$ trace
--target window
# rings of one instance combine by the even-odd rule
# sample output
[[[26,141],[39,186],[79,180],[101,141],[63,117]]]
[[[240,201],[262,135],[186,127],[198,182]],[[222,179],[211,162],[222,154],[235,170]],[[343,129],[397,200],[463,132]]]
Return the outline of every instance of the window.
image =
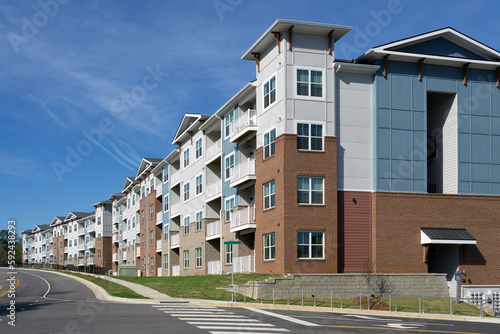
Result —
[[[167,212],[169,209],[169,200],[168,202],[169,196],[167,195],[165,195],[163,201],[164,208],[164,212]]]
[[[297,69],[297,95],[302,96],[319,97],[323,97],[323,72],[319,71],[303,69]]]
[[[195,154],[196,159],[199,159],[202,155],[203,150],[202,147],[202,138],[201,138],[197,140],[195,144],[196,149]]]
[[[200,248],[196,248],[196,267],[201,267],[202,265],[202,249]]]
[[[100,259],[101,259],[101,251],[99,248],[97,251],[97,258]]]
[[[232,212],[233,208],[235,205],[235,199],[236,198],[232,197],[225,200],[225,221],[227,222],[231,221],[232,216]]]
[[[168,170],[166,167],[163,171],[163,181],[164,183],[168,182],[169,177],[168,174]]]
[[[184,253],[184,268],[189,268],[189,250],[185,250]]]
[[[196,231],[200,231],[202,228],[202,211],[200,211],[196,213]]]
[[[190,200],[189,199],[189,182],[186,182],[184,185],[184,201]]]
[[[183,164],[184,168],[188,167],[189,165],[189,148],[188,148],[184,151],[183,156]]]
[[[275,154],[275,145],[276,129],[273,129],[268,132],[264,134],[264,159],[265,159]]]
[[[144,209],[143,211],[142,209],[141,214],[141,223],[144,223],[145,219]]]
[[[297,149],[302,150],[310,150],[323,151],[323,130],[322,132],[323,125],[318,124],[297,123]]]
[[[168,270],[168,255],[164,255],[164,270]]]
[[[201,174],[196,177],[196,186],[195,191],[196,195],[198,195],[202,193],[203,186],[202,185],[202,174]]]
[[[264,209],[267,209],[275,207],[275,182],[274,180],[264,184]]]
[[[190,216],[185,216],[184,219],[184,234],[188,234],[189,232]]]
[[[131,228],[131,224],[130,219],[127,219],[127,230],[130,230]]]
[[[101,217],[98,217],[97,224],[97,225],[101,225]]]
[[[131,200],[129,197],[127,200],[127,209],[129,209],[130,208]]]
[[[264,260],[274,260],[275,258],[275,233],[264,234]]]
[[[154,232],[152,231],[150,231],[150,245],[153,245],[154,243]]]
[[[72,227],[73,226],[69,225],[68,230],[69,233],[73,232],[72,231]],[[36,242],[36,238],[35,236],[35,240]]]
[[[77,246],[77,239],[74,239],[74,246]]]
[[[141,189],[141,198],[144,198],[146,194],[145,190],[145,186],[143,185]]]
[[[154,206],[152,203],[150,206],[150,219],[153,219],[154,215]]]
[[[69,240],[69,247],[72,247],[72,240]]]
[[[298,232],[297,242],[298,248],[298,258],[324,258],[324,232],[304,232],[300,231],[302,232]]]
[[[276,100],[276,76],[273,76],[272,78],[265,83],[263,87],[264,91],[263,93],[264,95],[264,109],[268,107],[273,104]]]
[[[155,179],[153,178],[151,178],[150,183],[150,193],[152,193],[154,191],[155,187]]]
[[[145,243],[145,235],[143,234],[141,235],[142,239],[141,244],[144,249]]]
[[[142,270],[144,273],[145,269],[145,260],[143,257],[142,262]]]
[[[297,177],[298,203],[301,204],[323,204],[324,200],[323,187],[324,178],[316,177]]]
[[[226,264],[232,264],[233,258],[233,245],[231,244],[226,244],[225,247],[225,258]]]
[[[97,241],[100,242],[101,242],[101,233],[98,233],[97,236]]]
[[[85,244],[88,245],[90,241],[90,236],[86,236],[85,239]]]
[[[135,228],[136,221],[136,217],[134,217],[136,216],[132,217],[132,228]]]
[[[225,158],[225,179],[226,181],[230,180],[231,176],[231,167],[233,167],[235,163],[234,154],[231,154]]]
[[[153,272],[154,270],[154,257],[150,257],[150,271]]]
[[[230,134],[230,125],[235,119],[235,114],[238,109],[238,105],[236,105],[233,110],[226,115],[225,114],[224,121],[224,138],[227,138]]]
[[[136,197],[135,192],[132,196],[132,205],[135,206],[136,201]]]

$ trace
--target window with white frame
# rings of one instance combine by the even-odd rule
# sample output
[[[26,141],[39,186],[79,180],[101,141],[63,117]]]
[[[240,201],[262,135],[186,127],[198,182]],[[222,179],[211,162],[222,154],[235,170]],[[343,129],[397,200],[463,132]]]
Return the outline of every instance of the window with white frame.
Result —
[[[135,228],[136,222],[136,218],[134,215],[132,218],[132,228]]]
[[[189,200],[190,196],[189,187],[189,182],[186,182],[183,187],[184,191],[184,201],[185,201]]]
[[[264,159],[265,159],[275,154],[275,145],[276,129],[273,129],[268,132],[264,134],[264,149],[263,151],[264,155]]]
[[[272,76],[268,81],[264,83],[263,87],[264,103],[264,109],[265,109],[271,105],[276,101],[276,76]]]
[[[234,167],[235,163],[235,160],[234,153],[231,153],[231,154],[225,157],[225,164],[224,168],[225,172],[225,180],[227,181],[231,179],[231,168]]]
[[[235,119],[235,114],[238,108],[238,105],[236,105],[233,110],[224,116],[224,138],[227,138],[230,134],[230,125]]]
[[[297,123],[297,149],[302,150],[308,150],[323,151],[323,125],[321,124]]]
[[[307,258],[311,259],[320,258],[324,258],[324,232],[299,231],[297,235],[297,240],[298,252],[297,254],[298,258]]]
[[[226,199],[225,200],[225,221],[227,222],[231,221],[233,208],[235,205],[235,200],[234,196]]]
[[[88,245],[90,241],[90,236],[86,236],[85,239],[85,244]]]
[[[189,268],[189,250],[185,250],[184,253],[184,268]]]
[[[324,179],[321,177],[297,177],[297,199],[299,204],[324,204]]]
[[[274,260],[275,258],[275,233],[264,234],[264,260]]]
[[[132,196],[132,205],[135,206],[136,200],[136,196],[135,192]]]
[[[101,217],[98,217],[97,221],[97,225],[101,225]]]
[[[101,259],[101,251],[99,248],[97,251],[97,258],[100,259]]]
[[[141,198],[144,198],[146,195],[145,187],[144,184],[141,188]],[[120,208],[120,215],[121,213],[121,206]]]
[[[164,212],[167,212],[169,209],[169,196],[167,195],[165,195],[163,199]]]
[[[127,219],[127,230],[130,230],[131,228],[131,223],[130,219]]]
[[[190,220],[190,216],[185,216],[184,219],[184,234],[189,234],[189,228]]]
[[[196,248],[196,267],[201,267],[202,265],[202,248]]]
[[[195,150],[196,148],[195,155],[196,159],[199,159],[202,155],[203,151],[202,144],[202,138],[199,138],[195,143]]]
[[[154,245],[154,231],[150,231],[150,245]]]
[[[69,240],[69,247],[72,247],[72,240]]]
[[[152,193],[154,191],[155,187],[155,180],[153,176],[150,181],[150,193]]]
[[[76,245],[77,247],[77,239],[75,238],[73,243],[75,247]]]
[[[150,206],[150,219],[153,219],[154,215],[154,206],[152,203]]]
[[[196,231],[200,231],[202,228],[202,211],[198,211],[197,213],[196,211]]]
[[[304,69],[297,69],[297,83],[296,92],[298,96],[316,97],[323,98],[323,71]]]
[[[168,255],[166,254],[164,254],[164,270],[168,270]]]
[[[202,174],[201,174],[197,176],[195,180],[196,185],[195,190],[196,195],[198,195],[202,193],[203,186],[202,185]]]
[[[130,208],[131,200],[129,197],[127,200],[127,209],[129,209]]]
[[[225,247],[225,263],[228,264],[232,264],[233,258],[233,245],[231,244],[226,244]]]
[[[188,148],[184,151],[183,156],[183,164],[184,168],[188,167],[189,165],[189,148]]]
[[[264,184],[264,209],[267,209],[275,207],[275,179],[271,181]]]
[[[168,182],[169,177],[168,176],[168,168],[164,168],[163,171],[163,181],[164,183]]]
[[[72,227],[73,226],[69,225],[68,230],[69,233],[73,232],[72,231]],[[36,242],[36,238],[35,236],[35,240]]]
[[[154,270],[154,257],[150,257],[150,271],[153,272]]]
[[[100,242],[101,242],[101,233],[98,233],[97,236],[97,241]]]

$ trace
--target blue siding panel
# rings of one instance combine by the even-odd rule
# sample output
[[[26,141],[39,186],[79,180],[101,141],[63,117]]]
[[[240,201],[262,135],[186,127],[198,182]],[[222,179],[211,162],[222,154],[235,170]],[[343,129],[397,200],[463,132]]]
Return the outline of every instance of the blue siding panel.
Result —
[[[471,140],[472,162],[475,163],[491,163],[491,143],[490,136],[484,135],[478,135],[474,134],[471,136]]]
[[[473,82],[471,83],[472,99],[472,115],[491,115],[491,85],[489,84],[479,83]]]
[[[457,85],[456,81],[452,80],[430,78],[426,80],[427,84],[427,89],[428,91],[449,92],[454,93],[452,92],[457,92]]]
[[[472,137],[468,134],[459,134],[459,141],[458,145],[459,149],[459,162],[471,162],[471,141],[470,137]]]
[[[467,163],[460,163],[459,166],[459,181],[471,181],[471,164]]]
[[[470,191],[474,194],[491,194],[491,184],[489,183],[472,182],[471,184],[472,186],[472,191]]]
[[[413,159],[417,161],[422,161],[423,164],[426,161],[427,157],[427,139],[424,131],[414,131],[413,134],[414,139],[413,140]]]
[[[417,76],[412,77],[413,100],[413,110],[416,111],[425,111],[426,109],[426,99],[425,84],[423,80],[419,81]]]
[[[492,168],[492,181],[495,182],[500,183],[500,165],[493,165]]]
[[[378,126],[381,127],[386,128],[390,128],[391,126],[391,110],[389,109],[380,108],[378,112]]]
[[[390,87],[390,83],[388,79],[389,78],[385,78],[382,76],[378,76],[376,80],[377,82],[377,95],[376,93],[378,106],[380,108],[391,108]]]
[[[412,154],[412,132],[403,130],[393,130],[391,133],[391,157],[394,159],[407,159],[411,158]]]
[[[426,122],[425,113],[423,112],[415,112],[415,111],[411,114],[413,114],[413,128],[414,130],[418,130],[425,131],[426,126]]]
[[[491,117],[477,116],[472,116],[471,119],[471,129],[472,133],[477,134],[490,134],[490,129]]]
[[[492,156],[492,163],[496,164],[500,164],[500,136],[492,136],[492,145],[493,149]]]
[[[471,193],[471,183],[469,182],[459,182],[459,187],[458,189],[459,193]]]
[[[492,115],[495,116],[499,116],[500,118],[500,88],[493,86],[491,90],[492,94]]]
[[[458,118],[458,131],[461,132],[470,133],[471,131],[471,116],[469,115],[459,115]]]
[[[387,129],[378,129],[378,134],[379,132],[377,149],[379,158],[390,158],[391,156],[391,131]]]
[[[494,117],[492,117],[491,120],[491,131],[493,135],[500,135],[500,118]]]
[[[392,93],[391,92],[392,98],[392,103],[391,107],[395,109],[411,110],[412,106],[412,86],[411,77],[406,76],[392,75],[391,85]]]
[[[491,165],[487,164],[472,164],[472,181],[475,182],[490,182],[491,174]]]

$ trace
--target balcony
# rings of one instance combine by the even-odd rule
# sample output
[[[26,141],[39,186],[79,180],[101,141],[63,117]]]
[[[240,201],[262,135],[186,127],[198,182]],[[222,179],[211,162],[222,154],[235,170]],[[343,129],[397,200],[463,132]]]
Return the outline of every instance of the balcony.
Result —
[[[207,186],[206,191],[206,202],[209,202],[218,198],[220,198],[222,190],[222,185],[220,181],[218,182],[216,182]]]
[[[233,263],[234,273],[248,273],[255,272],[255,268],[254,257],[249,255],[250,256],[237,257],[233,257]]]
[[[93,240],[89,241],[87,244],[86,242],[87,248],[95,248],[95,240]]]
[[[208,261],[207,264],[207,273],[210,275],[216,275],[221,273],[221,269],[220,260],[218,261]]]
[[[94,265],[95,263],[95,257],[92,255],[86,258],[86,264],[89,265]]]
[[[210,240],[218,238],[220,238],[221,234],[221,221],[219,220],[217,221],[211,222],[206,224],[206,240]]]
[[[158,225],[162,223],[163,213],[162,211],[161,211],[157,213],[156,216],[156,225]]]
[[[122,260],[126,260],[127,258],[127,251],[123,251],[122,254]]]
[[[218,139],[218,140],[206,149],[206,158],[205,162],[207,165],[219,158],[221,156],[222,148],[222,139]]]
[[[180,215],[181,204],[180,203],[176,203],[172,205],[171,206],[170,214],[171,214],[170,218],[173,218]]]
[[[244,142],[256,135],[257,129],[257,111],[252,109],[248,109],[246,113],[241,114],[240,117],[230,124],[230,142]]]
[[[157,180],[156,181],[156,187],[155,185],[156,191],[156,197],[161,196],[162,194],[162,187],[163,189],[161,181]]]
[[[172,276],[180,276],[180,266],[178,265],[174,266],[172,266]]]
[[[68,261],[64,261],[64,266],[67,266],[68,265]]]
[[[162,250],[162,240],[160,239],[161,240],[157,240],[156,243],[156,252],[161,252]]]
[[[254,184],[256,179],[255,168],[255,162],[254,158],[250,158],[237,165],[232,167],[230,172],[231,178],[230,186],[233,187],[245,188],[252,184]]]
[[[136,257],[140,257],[140,248],[138,245],[136,248]]]
[[[68,247],[66,247],[68,246],[64,247],[64,253],[68,253]]]
[[[85,233],[85,228],[81,226],[79,226],[78,231],[78,235],[84,235]]]
[[[179,235],[178,233],[174,234],[171,234],[171,249],[178,248],[180,240]]]
[[[87,229],[87,232],[91,233],[95,233],[96,224],[95,223],[91,223],[91,225],[90,223],[86,229]]]
[[[251,206],[238,206],[233,208],[233,212],[231,213],[230,228],[231,233],[248,229],[256,229],[255,210],[255,206],[253,205]]]
[[[114,243],[118,243],[119,241],[119,237],[117,232],[115,232],[112,237],[112,242]]]
[[[180,171],[175,171],[177,172],[172,173],[170,183],[170,188],[172,188],[179,184],[180,182]]]
[[[158,267],[157,270],[157,276],[160,277],[162,276],[162,267]]]
[[[114,253],[113,252],[112,257],[113,262],[118,262],[118,253]]]

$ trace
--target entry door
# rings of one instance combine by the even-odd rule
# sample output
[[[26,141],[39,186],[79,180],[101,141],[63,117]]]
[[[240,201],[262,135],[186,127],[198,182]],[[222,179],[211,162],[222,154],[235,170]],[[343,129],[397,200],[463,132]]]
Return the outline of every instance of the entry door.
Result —
[[[459,245],[445,245],[441,244],[439,245],[432,245],[428,255],[428,273],[445,273],[451,297],[455,297],[456,293],[456,282],[454,279],[454,273],[458,270],[459,262]]]

